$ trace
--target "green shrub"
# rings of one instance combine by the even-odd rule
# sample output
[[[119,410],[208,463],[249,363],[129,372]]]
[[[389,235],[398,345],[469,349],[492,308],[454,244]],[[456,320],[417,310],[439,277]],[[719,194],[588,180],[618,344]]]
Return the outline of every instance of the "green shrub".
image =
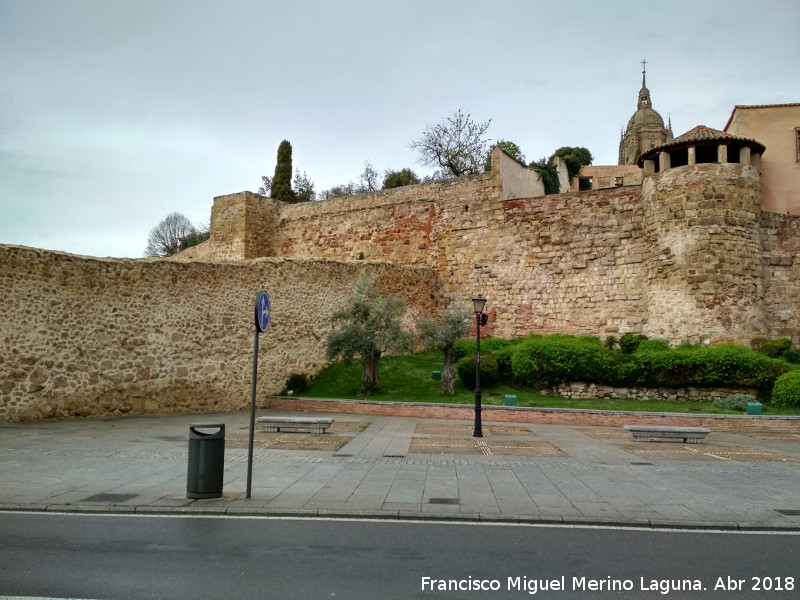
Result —
[[[503,349],[508,348],[517,344],[526,338],[518,338],[513,340],[509,340],[501,338],[486,338],[481,340],[481,353],[486,352],[496,354]],[[454,351],[457,360],[469,356],[475,357],[476,353],[476,348],[477,344],[475,339],[462,339],[456,341],[454,345]]]
[[[785,373],[777,378],[772,390],[771,401],[772,404],[779,407],[800,407],[800,371],[796,370]]]
[[[644,351],[636,353],[635,358],[646,375],[644,383],[655,386],[676,387],[694,386],[705,387],[750,387],[766,390],[770,389],[778,377],[790,369],[785,362],[769,358],[740,346],[730,345],[721,345],[713,347],[684,347],[667,351]]]
[[[755,402],[756,400],[753,396],[746,394],[733,394],[722,398],[717,399],[712,402],[713,407],[729,410],[746,411],[748,403]]]
[[[288,378],[286,382],[285,389],[287,391],[291,391],[294,393],[302,393],[310,387],[310,381],[307,375],[303,374],[293,373]]]
[[[670,349],[669,344],[663,340],[653,339],[644,339],[639,342],[636,348],[635,352],[660,351],[666,351]]]
[[[629,333],[622,336],[619,341],[621,351],[626,354],[632,354],[636,351],[640,343],[648,339],[644,334],[633,334]]]
[[[619,342],[615,336],[611,335],[606,338],[604,342],[604,346],[606,349],[611,351],[616,350]]]
[[[787,350],[782,356],[783,359],[791,363],[796,364],[800,364],[800,350]]]
[[[771,339],[757,338],[751,341],[751,346],[755,351],[772,358],[776,358],[781,356],[791,349],[791,340],[787,338]]]
[[[587,336],[577,337],[556,334],[543,338],[528,338],[514,349],[511,358],[514,380],[520,384],[533,389],[540,389],[557,385],[564,382],[577,381],[593,382],[602,381],[613,369],[613,360],[598,338]]]
[[[481,353],[481,386],[490,386],[499,382],[499,367],[498,362],[494,355],[490,353]],[[469,388],[475,388],[476,360],[476,356],[465,356],[456,362],[455,368],[458,375],[464,385]]]

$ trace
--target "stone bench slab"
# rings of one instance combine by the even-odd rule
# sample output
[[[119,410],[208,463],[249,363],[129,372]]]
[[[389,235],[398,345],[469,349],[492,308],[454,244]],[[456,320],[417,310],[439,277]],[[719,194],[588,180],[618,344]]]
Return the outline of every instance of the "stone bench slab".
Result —
[[[313,433],[325,433],[326,429],[334,422],[334,418],[303,417],[265,416],[256,418],[256,422],[261,425],[264,431],[274,433],[283,430],[307,430]]]
[[[703,427],[652,426],[642,425],[623,425],[624,429],[628,431],[637,441],[645,442],[649,442],[655,439],[673,440],[678,439],[683,440],[684,443],[699,443],[710,433],[710,429]]]

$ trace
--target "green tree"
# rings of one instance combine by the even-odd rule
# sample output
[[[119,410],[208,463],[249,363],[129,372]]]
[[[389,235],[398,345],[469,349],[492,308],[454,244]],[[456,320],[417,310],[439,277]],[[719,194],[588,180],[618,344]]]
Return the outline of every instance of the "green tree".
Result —
[[[397,352],[409,351],[413,345],[413,335],[403,329],[401,321],[404,303],[399,299],[382,295],[375,288],[370,278],[364,277],[357,282],[355,295],[347,305],[334,312],[331,319],[340,326],[330,334],[327,340],[327,356],[330,361],[339,358],[347,360],[359,356],[362,361],[362,377],[359,394],[364,395],[380,392],[380,383],[378,373],[378,362],[383,354],[390,351]]]
[[[484,166],[484,171],[489,172],[491,169],[491,153],[494,147],[498,146],[507,154],[524,164],[525,162],[525,157],[522,153],[521,150],[517,144],[511,141],[505,140],[498,140],[486,155]]]
[[[548,162],[552,164],[555,157],[557,156],[563,159],[566,164],[568,171],[570,180],[572,180],[579,172],[582,167],[588,165],[592,165],[593,157],[590,151],[584,147],[561,147],[552,154]]]
[[[391,189],[421,183],[419,178],[410,168],[405,168],[400,171],[387,171],[384,178],[382,189]]]
[[[472,121],[470,114],[466,114],[460,108],[438,124],[427,127],[420,138],[412,141],[410,147],[419,153],[421,162],[426,165],[443,169],[451,177],[482,173],[488,144],[484,136],[491,122],[479,123]]]
[[[443,351],[442,384],[442,393],[454,395],[455,370],[454,366],[455,360],[454,343],[469,332],[472,321],[470,314],[463,310],[448,310],[444,312],[439,322],[433,319],[418,319],[417,325],[421,333],[422,340],[427,349],[438,349]]]
[[[296,169],[292,188],[297,202],[309,202],[314,200],[315,198],[314,184],[308,179],[306,172],[300,173],[299,169]]]
[[[292,147],[289,141],[283,140],[278,147],[277,156],[277,160],[274,175],[271,180],[271,197],[286,202],[295,203],[297,199],[292,187]]]
[[[145,252],[145,256],[156,257],[164,257],[173,255],[185,248],[183,241],[191,234],[196,231],[189,219],[182,214],[177,212],[172,212],[155,227],[149,233],[147,246]]]
[[[545,158],[543,158],[538,161],[534,161],[530,163],[529,167],[537,172],[541,178],[545,188],[545,194],[558,194],[560,191],[560,185],[557,170],[554,164]]]

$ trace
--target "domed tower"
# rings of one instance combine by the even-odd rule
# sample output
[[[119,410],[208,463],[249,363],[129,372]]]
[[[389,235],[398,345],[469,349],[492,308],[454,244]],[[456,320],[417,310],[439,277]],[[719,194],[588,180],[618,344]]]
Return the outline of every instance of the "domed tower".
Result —
[[[637,109],[629,121],[626,130],[622,133],[619,148],[619,165],[636,164],[641,154],[655,147],[671,141],[673,137],[671,123],[665,128],[663,118],[652,107],[650,93],[646,85],[646,61],[643,59],[642,86],[638,96]]]

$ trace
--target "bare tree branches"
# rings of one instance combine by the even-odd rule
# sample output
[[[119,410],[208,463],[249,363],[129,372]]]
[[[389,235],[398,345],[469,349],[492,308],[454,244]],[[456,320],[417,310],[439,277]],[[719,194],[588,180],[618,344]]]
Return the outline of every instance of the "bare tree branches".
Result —
[[[481,173],[489,146],[484,136],[491,122],[479,123],[473,122],[469,113],[465,114],[461,108],[447,117],[440,123],[426,128],[421,138],[412,141],[410,148],[420,153],[420,162],[425,165],[440,168],[452,176],[458,176]]]
[[[163,257],[170,256],[184,249],[183,241],[187,236],[196,231],[189,219],[182,214],[177,212],[169,213],[166,218],[150,231],[147,247],[145,252],[146,256],[156,257]]]

